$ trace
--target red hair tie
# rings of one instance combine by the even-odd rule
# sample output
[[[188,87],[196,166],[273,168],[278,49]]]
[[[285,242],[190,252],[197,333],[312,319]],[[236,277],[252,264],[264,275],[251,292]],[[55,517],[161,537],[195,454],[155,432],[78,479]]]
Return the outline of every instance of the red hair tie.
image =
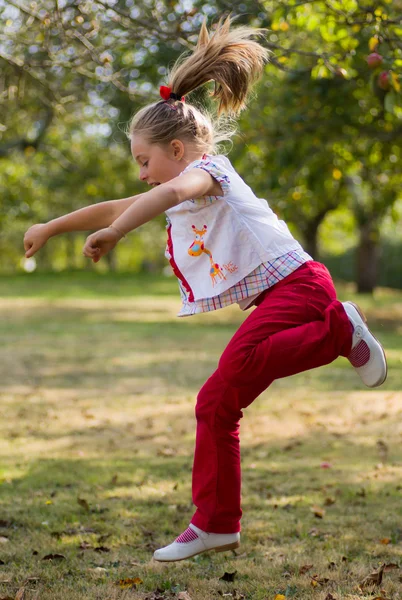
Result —
[[[180,102],[185,102],[185,98],[184,96],[180,98],[177,94],[173,93],[172,92],[172,88],[167,86],[160,86],[160,96],[161,96],[163,100],[168,101],[169,99],[180,100],[182,101]]]

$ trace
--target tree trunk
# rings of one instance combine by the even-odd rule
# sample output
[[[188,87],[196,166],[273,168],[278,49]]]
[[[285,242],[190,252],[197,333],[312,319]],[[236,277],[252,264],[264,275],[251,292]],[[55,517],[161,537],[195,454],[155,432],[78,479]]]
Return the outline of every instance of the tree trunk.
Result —
[[[328,207],[322,211],[313,218],[311,220],[307,221],[304,227],[304,237],[305,241],[304,248],[307,253],[315,260],[319,260],[318,245],[318,231],[319,227],[324,219],[326,215],[333,207]]]
[[[36,256],[37,266],[40,271],[52,271],[52,266],[51,253],[50,253],[48,245],[45,244],[40,250],[40,251]]]
[[[74,270],[77,266],[76,262],[75,247],[75,233],[68,233],[65,238],[66,258],[66,265],[67,269],[71,269]]]
[[[314,228],[309,225],[306,231],[305,238],[305,242],[304,249],[314,260],[318,260],[318,226]]]
[[[357,271],[356,275],[357,289],[358,293],[368,293],[372,294],[377,284],[379,259],[380,255],[379,237],[379,227],[376,221],[372,219],[360,225],[360,235],[359,244],[357,250],[356,263]]]
[[[109,271],[113,273],[117,271],[117,258],[115,250],[115,248],[105,255],[105,256],[109,269]]]

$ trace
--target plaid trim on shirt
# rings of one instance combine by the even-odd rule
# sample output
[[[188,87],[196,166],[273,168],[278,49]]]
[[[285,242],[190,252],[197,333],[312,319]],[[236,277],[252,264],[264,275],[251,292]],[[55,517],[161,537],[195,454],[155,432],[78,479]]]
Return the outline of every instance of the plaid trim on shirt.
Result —
[[[177,316],[182,317],[204,312],[220,309],[234,303],[239,302],[249,297],[257,295],[283,279],[290,274],[307,261],[313,260],[311,256],[305,252],[292,251],[270,262],[264,262],[242,280],[221,294],[215,297],[202,299],[194,302],[189,302],[186,291],[180,286],[183,303],[182,309]]]

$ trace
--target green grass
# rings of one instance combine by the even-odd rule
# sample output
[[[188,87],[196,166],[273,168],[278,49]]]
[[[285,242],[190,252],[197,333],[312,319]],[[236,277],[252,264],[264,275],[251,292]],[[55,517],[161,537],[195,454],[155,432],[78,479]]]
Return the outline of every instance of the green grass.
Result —
[[[175,279],[89,273],[46,275],[38,274],[0,277],[0,375],[1,379],[0,460],[0,562],[0,598],[13,598],[24,587],[23,600],[133,599],[178,598],[185,589],[192,600],[227,599],[273,600],[278,593],[297,600],[334,598],[351,600],[379,598],[402,600],[401,569],[387,568],[381,585],[359,589],[359,582],[383,563],[402,565],[402,368],[402,293],[384,289],[358,300],[388,354],[389,374],[386,384],[376,390],[365,389],[346,359],[339,359],[331,365],[276,382],[246,410],[241,427],[243,478],[242,544],[236,552],[210,553],[171,565],[152,562],[153,550],[172,541],[187,525],[193,513],[191,498],[191,474],[195,424],[194,408],[197,392],[216,365],[222,350],[246,315],[234,307],[184,320],[175,317],[180,305]],[[337,285],[340,299],[356,298],[352,286]],[[139,578],[133,587],[122,590],[119,580]],[[237,571],[233,583],[220,580],[224,573]],[[49,561],[44,556],[58,553],[65,559]],[[321,519],[314,514],[315,507],[326,510]],[[330,462],[331,468],[320,468],[322,461]],[[306,573],[299,572],[304,565],[312,565]]]

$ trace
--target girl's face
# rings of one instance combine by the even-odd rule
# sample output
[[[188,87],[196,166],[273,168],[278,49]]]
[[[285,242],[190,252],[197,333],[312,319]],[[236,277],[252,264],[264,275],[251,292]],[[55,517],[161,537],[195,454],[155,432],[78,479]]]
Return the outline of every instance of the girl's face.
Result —
[[[140,165],[140,181],[146,181],[150,186],[155,186],[164,183],[177,176],[182,172],[189,162],[184,159],[184,148],[183,143],[179,140],[173,140],[167,147],[156,144],[151,144],[147,142],[146,138],[138,134],[133,134],[131,141],[131,150],[134,160]]]

